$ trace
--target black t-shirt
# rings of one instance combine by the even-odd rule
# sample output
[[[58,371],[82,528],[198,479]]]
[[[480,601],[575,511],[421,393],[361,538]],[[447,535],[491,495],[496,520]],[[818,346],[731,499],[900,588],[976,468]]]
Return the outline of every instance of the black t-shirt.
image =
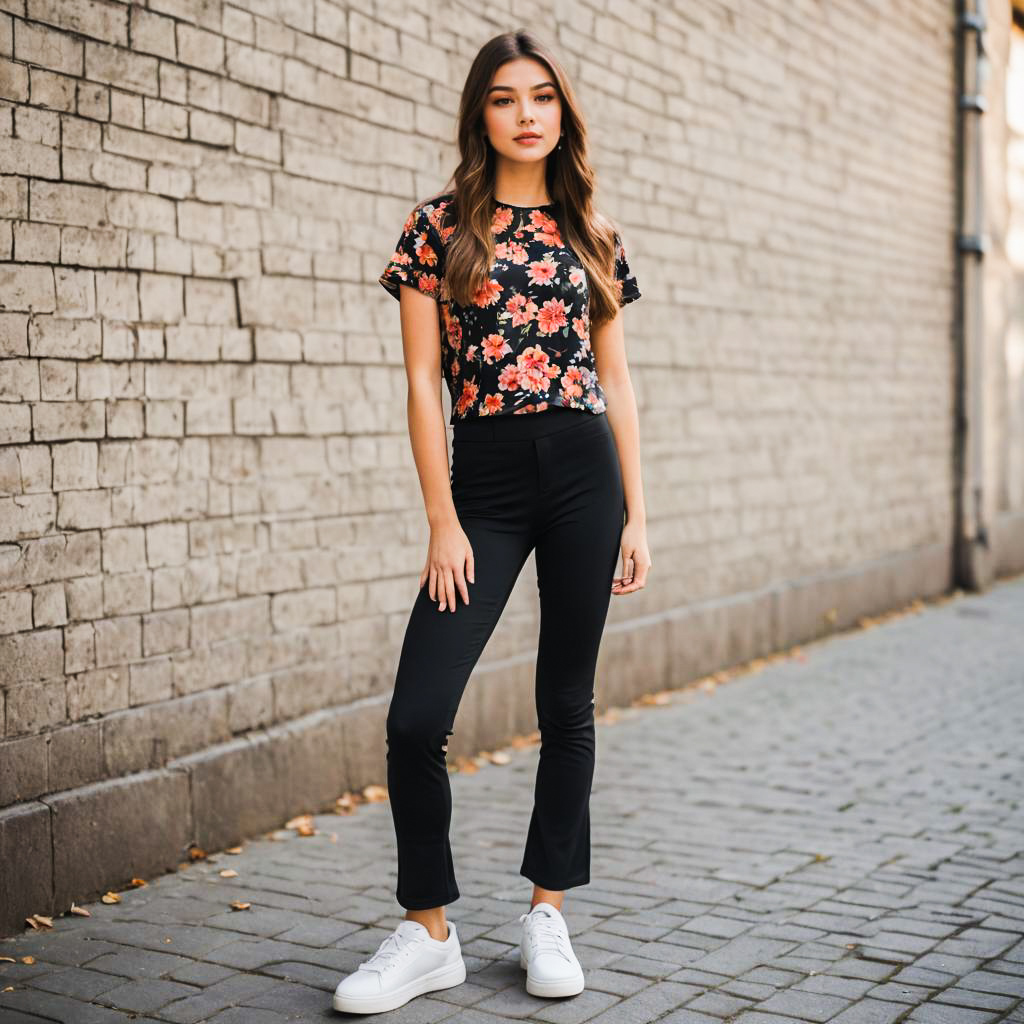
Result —
[[[495,257],[489,279],[468,307],[452,302],[444,278],[444,253],[454,228],[443,224],[442,216],[454,193],[447,193],[431,202],[420,202],[408,216],[394,252],[379,282],[398,300],[402,283],[412,286],[438,300],[443,371],[452,399],[451,422],[476,416],[538,412],[552,405],[576,408],[597,414],[606,410],[605,397],[599,384],[589,336],[589,299],[587,277],[579,259],[560,234],[558,202],[530,208],[492,202]],[[621,306],[642,296],[627,261],[621,237],[615,232],[615,273]]]

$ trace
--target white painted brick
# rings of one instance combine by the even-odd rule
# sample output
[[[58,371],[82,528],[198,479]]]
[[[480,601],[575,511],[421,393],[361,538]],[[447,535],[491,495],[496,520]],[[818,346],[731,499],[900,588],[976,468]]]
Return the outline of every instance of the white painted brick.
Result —
[[[144,101],[144,123],[146,131],[177,138],[188,138],[188,110],[180,104],[167,102],[156,98],[146,97]]]
[[[51,446],[53,465],[53,491],[93,489],[98,486],[97,471],[99,446],[92,442],[71,442]]]
[[[82,402],[42,401],[32,406],[32,422],[34,439],[40,441],[103,437],[105,430],[105,414],[103,401]]]
[[[193,140],[219,146],[226,146],[231,144],[234,138],[234,124],[230,118],[205,111],[189,111],[190,136]]]
[[[68,622],[64,587],[62,583],[43,584],[33,590],[33,624],[36,629],[64,625]]]
[[[57,263],[60,252],[60,229],[58,225],[18,222],[13,225],[13,259],[19,262],[42,262]]]
[[[38,537],[53,531],[56,507],[56,496],[49,494],[31,494],[0,499],[0,542],[8,543],[34,537]]]
[[[76,80],[60,74],[34,68],[30,71],[30,78],[32,102],[46,107],[50,110],[74,114],[75,106]],[[67,177],[67,164],[61,167]]]
[[[100,316],[111,319],[136,321],[140,318],[138,280],[138,274],[126,271],[97,271],[96,276],[97,310]]]
[[[89,319],[95,315],[95,288],[93,271],[80,270],[64,267],[54,267],[54,274],[56,301],[55,314],[59,317],[65,319],[80,317]]]
[[[55,305],[55,291],[53,270],[50,266],[20,265],[3,262],[0,266],[0,309],[28,312],[53,312]]]
[[[157,71],[158,62],[154,56],[133,53],[123,48],[86,40],[85,45],[85,74],[89,79],[117,86],[135,93],[152,96],[158,94]]]
[[[107,432],[109,437],[143,437],[145,430],[145,417],[144,402],[131,400],[124,400],[107,403]]]
[[[175,25],[174,20],[133,5],[130,10],[131,39],[133,48],[140,52],[174,61],[176,56]]]
[[[160,94],[163,99],[184,106],[189,103],[188,79],[189,70],[166,61],[162,61],[159,67],[158,74]]]
[[[111,370],[111,363],[89,362],[78,364],[77,396],[79,400],[87,400],[108,398],[112,397]]]
[[[111,495],[105,491],[80,491],[72,490],[63,492],[58,497],[58,508],[56,520],[57,527],[62,530],[92,530],[112,526]]]
[[[182,277],[176,275],[143,273],[139,275],[140,319],[154,323],[177,323],[182,319],[184,312],[184,289]]]
[[[76,396],[78,364],[74,361],[54,359],[41,359],[40,364],[40,384],[41,398],[45,401],[64,402],[73,400]]]
[[[98,321],[89,319],[65,319],[55,316],[36,316],[29,323],[29,342],[30,352],[33,357],[46,357],[80,359],[89,359],[101,355],[101,329]]]
[[[65,673],[78,673],[95,668],[95,648],[94,644],[95,632],[92,623],[85,622],[68,625],[64,628]]]
[[[235,293],[232,282],[205,279],[185,278],[185,306],[188,319],[193,324],[224,324],[231,325],[237,323]]]
[[[43,25],[17,19],[14,24],[14,56],[16,60],[46,68],[66,74],[81,77],[84,69],[84,57],[83,42],[68,34]]]
[[[107,190],[95,186],[31,180],[30,185],[32,215],[35,220],[48,221],[64,225],[75,225],[91,228],[99,227],[106,218]]]
[[[23,590],[8,590],[0,593],[0,635],[32,630],[32,619],[33,592],[27,588]]]
[[[0,402],[38,401],[40,397],[39,365],[37,360],[11,358],[0,361]]]
[[[27,102],[29,97],[29,78],[28,69],[24,64],[16,63],[8,59],[0,58],[0,97],[19,102]]]
[[[82,265],[108,268],[126,265],[127,232],[123,229],[88,228],[71,226],[61,228],[61,258],[63,262]]]
[[[226,40],[218,34],[178,22],[177,29],[178,52],[183,63],[206,71],[218,73],[224,71]]]
[[[83,81],[77,83],[76,94],[77,98],[76,109],[79,116],[97,121],[108,121],[110,117],[110,91],[108,87],[101,84]]]

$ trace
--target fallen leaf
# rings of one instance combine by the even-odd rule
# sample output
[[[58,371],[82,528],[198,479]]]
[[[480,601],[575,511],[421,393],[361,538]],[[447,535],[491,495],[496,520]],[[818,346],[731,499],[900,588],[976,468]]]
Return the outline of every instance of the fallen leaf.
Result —
[[[39,914],[34,914],[25,919],[29,925],[38,930],[42,927],[52,928],[52,918]]]
[[[251,903],[247,902],[237,901],[233,901],[229,904],[233,910],[245,910],[251,908]]]
[[[189,858],[193,861],[207,858],[207,853],[199,847],[193,845],[189,850]]]
[[[232,847],[226,849],[225,853],[232,854],[239,854],[243,851],[243,847],[240,845]]]
[[[368,802],[381,802],[388,799],[388,791],[386,787],[380,785],[372,784],[367,786],[361,791]]]
[[[503,765],[511,763],[511,756],[507,751],[496,751],[490,754],[490,762],[497,765]]]
[[[17,962],[14,958],[6,956],[0,956],[0,961]]]
[[[109,891],[101,897],[101,902],[108,904],[115,904],[121,902],[121,897],[117,892]]]
[[[229,878],[238,877],[238,872],[233,869],[227,868],[220,871],[219,874],[220,877]]]
[[[145,879],[139,878],[132,878],[130,884],[132,887],[139,888],[147,886],[148,884]]]
[[[33,964],[36,962],[34,956],[30,955],[26,955],[21,958],[21,962],[27,964]]]

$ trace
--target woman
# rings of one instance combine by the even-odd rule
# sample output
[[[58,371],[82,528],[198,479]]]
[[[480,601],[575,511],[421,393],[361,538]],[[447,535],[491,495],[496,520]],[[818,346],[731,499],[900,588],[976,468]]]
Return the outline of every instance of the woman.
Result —
[[[407,421],[430,529],[429,550],[404,640],[387,719],[387,778],[398,849],[397,897],[406,918],[336,990],[334,1008],[364,1013],[396,1008],[418,994],[459,984],[466,974],[455,926],[445,920],[445,905],[459,898],[448,835],[452,807],[445,751],[465,685],[531,550],[535,551],[541,611],[535,694],[542,742],[533,809],[520,873],[535,883],[530,912],[521,915],[520,963],[527,971],[527,991],[538,996],[564,996],[581,992],[585,983],[561,913],[564,890],[589,882],[590,836],[589,801],[594,763],[594,673],[610,597],[642,589],[650,567],[639,462],[637,413],[624,351],[621,306],[641,296],[617,231],[592,208],[593,172],[588,162],[585,126],[564,70],[531,33],[520,31],[496,36],[481,49],[470,70],[461,101],[458,138],[462,158],[446,191],[414,207],[380,282],[398,299],[408,384]],[[450,477],[439,383],[443,374],[452,397],[453,457]],[[620,551],[623,575],[612,578]]]

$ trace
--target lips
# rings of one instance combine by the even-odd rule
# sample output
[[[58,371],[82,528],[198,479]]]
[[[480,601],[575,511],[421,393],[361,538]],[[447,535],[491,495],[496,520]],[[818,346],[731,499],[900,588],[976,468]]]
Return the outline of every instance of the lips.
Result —
[[[536,133],[523,133],[516,136],[515,139],[516,140],[531,138],[540,138],[541,136]]]

